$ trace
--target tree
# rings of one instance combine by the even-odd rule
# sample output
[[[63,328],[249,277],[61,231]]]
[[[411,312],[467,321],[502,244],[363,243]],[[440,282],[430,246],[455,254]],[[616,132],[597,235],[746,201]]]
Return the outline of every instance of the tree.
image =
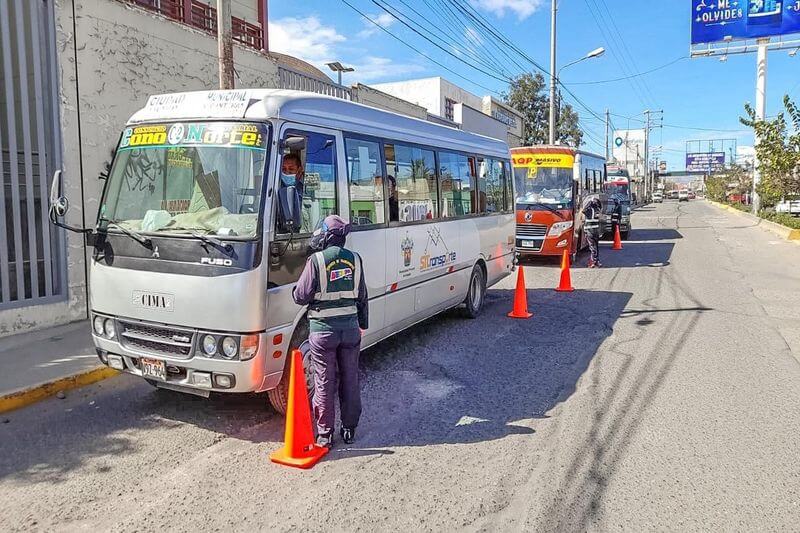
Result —
[[[758,191],[765,205],[773,205],[785,198],[800,195],[800,108],[786,95],[784,99],[785,112],[781,112],[776,118],[769,120],[758,120],[751,104],[745,104],[746,117],[740,118],[741,123],[753,129],[758,140],[755,148],[759,164],[758,168],[761,175]],[[789,118],[787,123],[787,113]]]
[[[731,195],[742,196],[749,193],[752,189],[752,169],[736,163],[733,163],[728,167],[714,172],[706,178],[705,184],[707,196],[713,200],[721,202],[726,202]]]
[[[512,79],[507,92],[503,93],[504,102],[522,113],[524,117],[523,145],[547,144],[549,139],[549,95],[543,75],[539,73],[526,73]],[[561,103],[556,128],[556,142],[578,147],[582,144],[583,133],[579,126],[579,114],[568,104],[564,104],[563,99],[558,98]]]

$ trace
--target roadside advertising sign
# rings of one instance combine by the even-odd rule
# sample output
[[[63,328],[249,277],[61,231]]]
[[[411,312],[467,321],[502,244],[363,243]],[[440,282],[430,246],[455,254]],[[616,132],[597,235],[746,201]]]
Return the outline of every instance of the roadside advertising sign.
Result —
[[[725,152],[712,152],[708,153],[686,153],[686,172],[712,172],[724,168],[725,164],[726,156]]]
[[[796,33],[800,33],[800,0],[692,0],[691,44],[711,43],[733,39],[751,39]]]

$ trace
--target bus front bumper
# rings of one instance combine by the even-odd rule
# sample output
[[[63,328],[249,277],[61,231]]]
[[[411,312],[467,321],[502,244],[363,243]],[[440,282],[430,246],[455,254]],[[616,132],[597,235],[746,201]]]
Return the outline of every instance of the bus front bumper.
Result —
[[[162,354],[153,354],[127,348],[116,339],[110,339],[93,334],[93,339],[99,359],[103,364],[129,374],[135,375],[147,380],[157,387],[166,388],[206,396],[211,392],[245,393],[254,392],[262,392],[276,387],[282,375],[286,357],[282,346],[273,346],[273,340],[282,332],[273,331],[259,334],[259,344],[255,355],[248,360],[213,358],[197,355],[186,358],[169,357]],[[151,364],[157,368],[163,367],[165,371],[160,377],[156,377],[144,367]],[[288,345],[288,341],[282,343]]]

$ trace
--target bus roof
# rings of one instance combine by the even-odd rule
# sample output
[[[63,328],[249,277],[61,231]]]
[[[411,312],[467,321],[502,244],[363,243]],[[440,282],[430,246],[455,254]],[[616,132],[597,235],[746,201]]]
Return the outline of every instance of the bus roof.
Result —
[[[310,92],[275,89],[242,89],[226,91],[202,91],[149,96],[146,106],[133,115],[129,121],[129,125],[151,122],[183,120],[251,120],[258,121],[277,119],[341,130],[378,137],[382,137],[440,148],[477,153],[498,158],[509,158],[508,145],[503,141],[418,119],[374,108],[342,99]]]
[[[527,146],[511,148],[512,154],[554,154],[578,155],[578,154],[606,160],[604,156],[566,146],[556,145],[536,145],[534,146]]]

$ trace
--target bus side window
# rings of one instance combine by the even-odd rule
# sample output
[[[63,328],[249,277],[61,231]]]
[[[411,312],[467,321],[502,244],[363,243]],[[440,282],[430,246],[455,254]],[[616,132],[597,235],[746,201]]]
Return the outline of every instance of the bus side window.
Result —
[[[509,161],[503,161],[503,176],[505,195],[505,210],[509,212],[515,210],[516,198],[514,197],[513,176],[511,165]]]
[[[378,142],[354,138],[346,138],[345,142],[350,200],[351,222],[352,226],[367,226],[385,223],[384,186],[383,167],[381,159],[381,147]],[[393,180],[394,176],[388,176],[389,180]]]
[[[434,151],[400,144],[385,144],[386,165],[390,188],[389,199],[390,222],[410,222],[437,219],[439,205],[437,187]]]
[[[587,192],[591,192],[592,190],[592,184],[590,180],[590,171],[587,169],[584,174],[584,188]]]
[[[451,218],[466,215],[472,213],[472,199],[470,193],[472,189],[472,181],[473,177],[470,171],[470,164],[466,155],[447,152],[439,152],[439,171],[440,187],[442,198],[442,218]]]
[[[336,179],[335,140],[333,136],[310,132],[288,131],[284,137],[282,145],[284,151],[281,162],[279,181],[279,187],[294,186],[301,205],[299,233],[312,233],[326,216],[336,213]],[[286,228],[278,219],[278,233],[288,233]]]
[[[486,200],[486,213],[498,213],[504,211],[504,199],[505,179],[503,170],[504,166],[502,161],[491,159],[486,159],[485,167],[485,177],[484,181]]]

